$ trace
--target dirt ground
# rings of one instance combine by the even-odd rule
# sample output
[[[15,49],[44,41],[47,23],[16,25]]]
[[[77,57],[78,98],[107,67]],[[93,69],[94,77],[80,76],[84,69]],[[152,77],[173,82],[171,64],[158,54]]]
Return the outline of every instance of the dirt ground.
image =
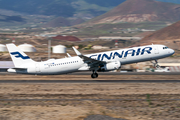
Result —
[[[83,120],[90,115],[97,115],[95,114],[106,115],[115,118],[121,118],[129,120],[180,120],[180,83],[0,83],[0,120]],[[14,78],[14,80],[23,79],[25,78],[30,79],[36,78],[43,79],[60,79],[67,79],[67,76],[71,79],[74,80],[80,79],[84,76],[85,80],[87,75],[75,75],[50,76],[38,77],[40,76],[20,75],[19,77],[11,75],[0,75],[0,80],[9,80]],[[118,75],[114,76],[103,75],[98,79],[108,79],[112,77],[119,79],[132,78],[137,79],[144,79],[145,76],[137,75],[126,75],[122,76]],[[160,75],[154,76],[146,76],[147,79],[153,78],[166,79],[168,78]],[[180,78],[180,75],[169,75],[169,78],[175,79]]]

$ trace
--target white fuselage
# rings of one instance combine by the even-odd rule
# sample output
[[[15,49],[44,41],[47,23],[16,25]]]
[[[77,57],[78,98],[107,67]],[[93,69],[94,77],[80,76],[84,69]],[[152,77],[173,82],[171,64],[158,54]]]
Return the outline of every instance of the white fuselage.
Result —
[[[109,62],[114,61],[118,61],[122,64],[121,65],[140,62],[146,61],[155,60],[167,57],[172,55],[173,53],[174,55],[174,50],[170,49],[163,45],[148,45],[150,46],[145,46],[130,48],[117,50],[92,54],[84,55],[90,58],[95,59],[101,61]],[[81,70],[83,69],[80,68],[86,68],[84,70],[88,70],[88,65],[78,56],[74,57],[72,57],[60,59],[52,59],[47,61],[41,62],[33,62],[26,64],[24,64],[23,63],[22,68],[27,68],[27,70],[21,70],[23,69],[17,70],[19,69],[13,70],[15,69],[10,69],[7,71],[12,72],[30,74],[64,74],[74,72]]]

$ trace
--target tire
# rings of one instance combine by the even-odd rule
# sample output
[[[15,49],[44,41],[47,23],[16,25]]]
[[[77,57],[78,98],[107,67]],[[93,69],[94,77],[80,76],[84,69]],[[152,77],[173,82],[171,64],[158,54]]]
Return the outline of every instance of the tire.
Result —
[[[92,78],[97,78],[98,76],[98,74],[96,73],[94,73],[92,74],[91,75]]]

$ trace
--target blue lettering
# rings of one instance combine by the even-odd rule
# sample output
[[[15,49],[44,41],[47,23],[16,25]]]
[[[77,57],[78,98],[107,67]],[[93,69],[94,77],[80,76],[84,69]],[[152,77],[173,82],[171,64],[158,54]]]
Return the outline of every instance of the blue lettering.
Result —
[[[101,54],[99,54],[97,60],[100,60],[101,56]]]
[[[130,55],[133,56],[134,56],[136,51],[132,49],[128,50],[125,52],[124,58],[125,56],[126,58],[128,54],[132,54]],[[131,53],[129,53],[129,52],[130,52]]]
[[[116,56],[119,56],[117,57],[122,58],[124,51],[122,51],[121,55],[117,52],[114,53],[113,58],[114,60]]]
[[[147,47],[142,50],[141,55],[142,55],[146,52],[149,54],[151,54],[152,47]]]
[[[108,59],[109,60],[110,60],[112,56],[112,52],[110,55],[111,56],[109,56],[105,54],[103,54],[101,61],[103,61],[104,57]]]
[[[96,56],[98,55],[92,55],[88,58],[91,58]],[[94,57],[93,59],[95,59]]]
[[[136,55],[137,57],[140,53],[141,48],[139,48],[136,53]]]
[[[91,55],[90,58],[100,60],[98,61],[102,61],[106,58],[108,60],[115,59],[116,57],[121,58],[122,58],[124,54],[124,58],[125,57],[129,56],[127,55],[136,56],[134,55],[139,56],[140,54],[143,55],[146,51],[146,53],[151,54],[152,47],[146,47],[142,49],[142,53],[141,50],[141,48],[138,48],[137,51],[133,49],[130,49],[126,51],[122,51],[121,53],[115,52],[114,53],[112,52],[111,51],[110,55],[105,54],[107,53],[95,55]]]

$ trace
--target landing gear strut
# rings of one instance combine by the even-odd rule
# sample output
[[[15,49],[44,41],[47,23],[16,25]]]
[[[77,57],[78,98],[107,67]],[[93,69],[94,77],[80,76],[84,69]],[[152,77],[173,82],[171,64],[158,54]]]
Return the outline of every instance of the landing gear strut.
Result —
[[[155,60],[155,63],[151,61],[151,64],[152,62],[155,68],[160,68],[160,65],[159,65],[157,60]]]
[[[97,78],[98,76],[98,75],[93,69],[93,73],[91,75],[92,78]]]

